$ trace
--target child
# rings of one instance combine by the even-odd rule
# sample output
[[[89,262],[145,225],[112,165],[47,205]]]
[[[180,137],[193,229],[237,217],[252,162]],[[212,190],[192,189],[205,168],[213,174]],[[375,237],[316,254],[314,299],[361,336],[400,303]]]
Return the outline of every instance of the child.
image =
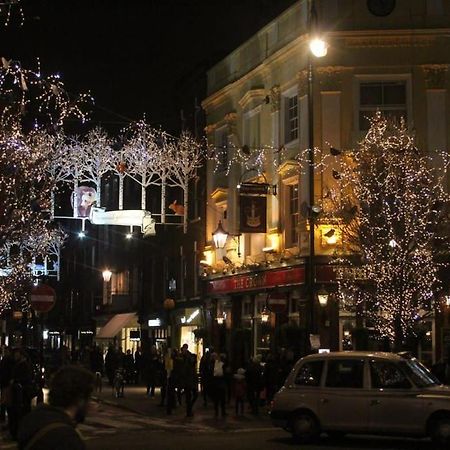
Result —
[[[246,396],[246,388],[245,371],[243,368],[239,368],[234,376],[235,404],[235,408],[236,416],[244,414],[244,400]]]

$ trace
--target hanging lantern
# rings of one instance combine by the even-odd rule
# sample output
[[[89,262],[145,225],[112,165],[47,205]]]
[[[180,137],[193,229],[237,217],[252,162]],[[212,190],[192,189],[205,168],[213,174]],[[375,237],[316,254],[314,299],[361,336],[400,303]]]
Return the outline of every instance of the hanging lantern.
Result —
[[[216,319],[217,323],[220,325],[224,324],[224,323],[226,319],[226,313],[224,312],[219,314],[218,315]]]
[[[320,306],[325,307],[326,307],[328,303],[329,295],[328,291],[322,286],[322,288],[317,292],[317,296]]]
[[[267,323],[269,321],[270,317],[270,312],[266,306],[264,306],[263,310],[261,312],[261,320],[263,323]]]
[[[226,243],[229,233],[225,231],[222,225],[222,222],[219,220],[217,228],[212,234],[215,246],[218,249],[222,249],[225,247]]]

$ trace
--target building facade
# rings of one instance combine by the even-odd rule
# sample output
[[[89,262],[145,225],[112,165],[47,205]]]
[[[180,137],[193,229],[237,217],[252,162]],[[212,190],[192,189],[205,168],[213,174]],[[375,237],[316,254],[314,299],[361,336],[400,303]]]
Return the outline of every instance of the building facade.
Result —
[[[450,24],[450,4],[443,0],[419,0],[388,2],[349,0],[318,0],[314,3],[317,20],[316,26],[329,44],[326,56],[316,59],[309,53],[309,1],[299,1],[208,71],[208,95],[203,104],[207,117],[206,131],[213,156],[207,170],[207,218],[203,278],[206,307],[214,321],[212,333],[217,345],[233,353],[239,359],[254,354],[289,348],[298,353],[309,351],[309,347],[337,350],[353,348],[364,340],[364,327],[353,313],[344,310],[332,296],[325,308],[307,301],[306,276],[309,247],[308,221],[304,209],[310,206],[307,170],[302,170],[302,157],[309,147],[309,120],[312,116],[312,136],[316,152],[328,152],[330,148],[350,149],[355,147],[368,128],[368,118],[378,110],[389,116],[404,117],[410,129],[416,134],[418,145],[430,152],[447,149],[450,137],[449,80],[450,55],[448,51]],[[333,224],[319,221],[315,229],[315,286],[332,294],[336,287],[334,271],[328,265],[340,238],[333,230]],[[242,185],[256,182],[268,184],[265,230],[261,232],[245,232],[243,226]],[[443,316],[424,319],[424,333],[416,348],[420,357],[430,363],[437,360],[449,345],[447,328],[437,324],[448,323],[448,310],[443,309]],[[331,164],[314,176],[314,203],[321,204],[334,182]],[[220,222],[229,235],[224,249],[217,249],[211,239]],[[308,87],[312,87],[312,111],[308,109]],[[308,70],[312,64],[312,85],[308,85]]]

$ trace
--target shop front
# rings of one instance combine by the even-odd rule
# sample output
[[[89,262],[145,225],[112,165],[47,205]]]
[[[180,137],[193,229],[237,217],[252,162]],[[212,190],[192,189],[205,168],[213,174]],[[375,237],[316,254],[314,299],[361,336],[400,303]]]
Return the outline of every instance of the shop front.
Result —
[[[133,312],[116,314],[111,317],[101,326],[97,326],[97,331],[95,337],[95,343],[106,349],[110,344],[117,348],[121,347],[124,352],[130,349],[133,354],[140,345],[140,326],[138,322],[138,318],[137,313]]]
[[[305,272],[303,266],[293,266],[269,270],[265,270],[207,280],[206,290],[207,300],[212,306],[212,313],[215,319],[212,324],[212,344],[215,350],[227,353],[231,358],[234,365],[244,364],[251,357],[280,351],[284,348],[295,347],[295,352],[300,353],[306,345],[307,307],[304,297],[304,287]]]
[[[180,349],[185,344],[187,344],[189,351],[197,356],[197,362],[199,362],[202,355],[203,355],[204,340],[205,336],[202,333],[204,329],[203,310],[200,306],[177,309],[174,319],[174,333],[172,345],[176,348]]]

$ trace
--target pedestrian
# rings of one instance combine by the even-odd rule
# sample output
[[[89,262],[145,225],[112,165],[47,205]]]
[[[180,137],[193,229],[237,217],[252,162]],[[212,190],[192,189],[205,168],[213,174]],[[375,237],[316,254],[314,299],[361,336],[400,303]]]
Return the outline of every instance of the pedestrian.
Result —
[[[155,397],[155,389],[157,381],[157,374],[159,366],[159,356],[156,347],[152,345],[151,349],[143,354],[143,376],[146,387],[146,395],[151,397]]]
[[[90,363],[90,367],[91,371],[95,374],[99,373],[102,377],[104,373],[104,366],[103,355],[101,349],[96,345],[95,345],[92,350],[91,354]]]
[[[211,380],[211,354],[209,350],[206,350],[200,360],[199,370],[200,374],[201,391],[203,399],[203,403],[204,407],[207,407],[207,402]]]
[[[176,406],[176,386],[178,382],[177,378],[178,376],[174,371],[175,361],[178,357],[176,349],[175,348],[172,352],[169,348],[165,360],[165,365],[167,372],[167,378],[166,401],[166,411],[168,415],[171,415],[173,410]]]
[[[188,344],[184,344],[181,349],[181,368],[182,372],[180,380],[181,380],[180,386],[183,390],[185,396],[186,410],[186,417],[193,417],[193,406],[198,396],[198,383],[196,367],[196,356],[188,351]]]
[[[113,382],[114,378],[116,372],[119,367],[117,355],[115,350],[114,347],[110,346],[109,347],[105,357],[105,369],[107,378],[110,385],[113,386]]]
[[[180,353],[176,348],[172,353],[173,367],[171,375],[172,382],[175,390],[176,398],[178,405],[182,406],[183,384],[182,378],[183,376],[183,363],[182,358]]]
[[[441,359],[439,362],[432,366],[431,371],[435,376],[442,384],[449,385],[450,383],[450,352],[449,350],[449,355]]]
[[[88,410],[89,401],[94,388],[94,378],[92,374],[83,368],[74,366],[65,366],[56,372],[50,384],[49,397],[49,405],[40,405],[24,418],[20,426],[18,434],[18,444],[19,450],[83,450],[87,448],[76,429],[76,425],[84,421]]]
[[[138,384],[141,382],[142,366],[142,355],[140,347],[137,347],[137,349],[134,355],[135,366],[135,370],[136,378],[135,383]]]
[[[278,389],[279,371],[279,366],[276,361],[272,354],[268,354],[264,368],[263,377],[264,386],[266,394],[266,402],[268,405],[272,401],[274,396]]]
[[[260,398],[262,387],[263,381],[262,376],[261,357],[257,354],[250,362],[246,371],[246,378],[248,398],[252,413],[252,414],[257,415],[259,414]]]
[[[235,410],[236,416],[243,415],[244,413],[244,406],[246,394],[247,393],[245,375],[245,369],[239,368],[234,376],[234,383],[235,405]]]
[[[211,357],[212,375],[212,395],[214,402],[215,418],[219,418],[219,407],[222,418],[226,417],[226,394],[227,390],[225,377],[225,373],[226,367],[224,362],[218,354],[213,353]]]
[[[18,426],[22,418],[31,411],[31,403],[33,398],[37,396],[38,392],[38,388],[34,381],[32,366],[25,352],[20,349],[16,349],[13,354],[14,360],[11,381],[11,396],[10,401],[7,407],[8,421],[8,426],[11,437],[15,440],[17,437]]]
[[[127,349],[126,353],[124,356],[123,362],[123,366],[125,374],[125,380],[127,384],[131,384],[134,380],[135,378],[134,371],[135,363],[131,350]]]
[[[14,364],[13,357],[11,353],[9,348],[5,346],[2,353],[2,358],[0,361],[0,423],[5,422],[6,418],[6,409],[11,400],[11,385],[13,365]]]

